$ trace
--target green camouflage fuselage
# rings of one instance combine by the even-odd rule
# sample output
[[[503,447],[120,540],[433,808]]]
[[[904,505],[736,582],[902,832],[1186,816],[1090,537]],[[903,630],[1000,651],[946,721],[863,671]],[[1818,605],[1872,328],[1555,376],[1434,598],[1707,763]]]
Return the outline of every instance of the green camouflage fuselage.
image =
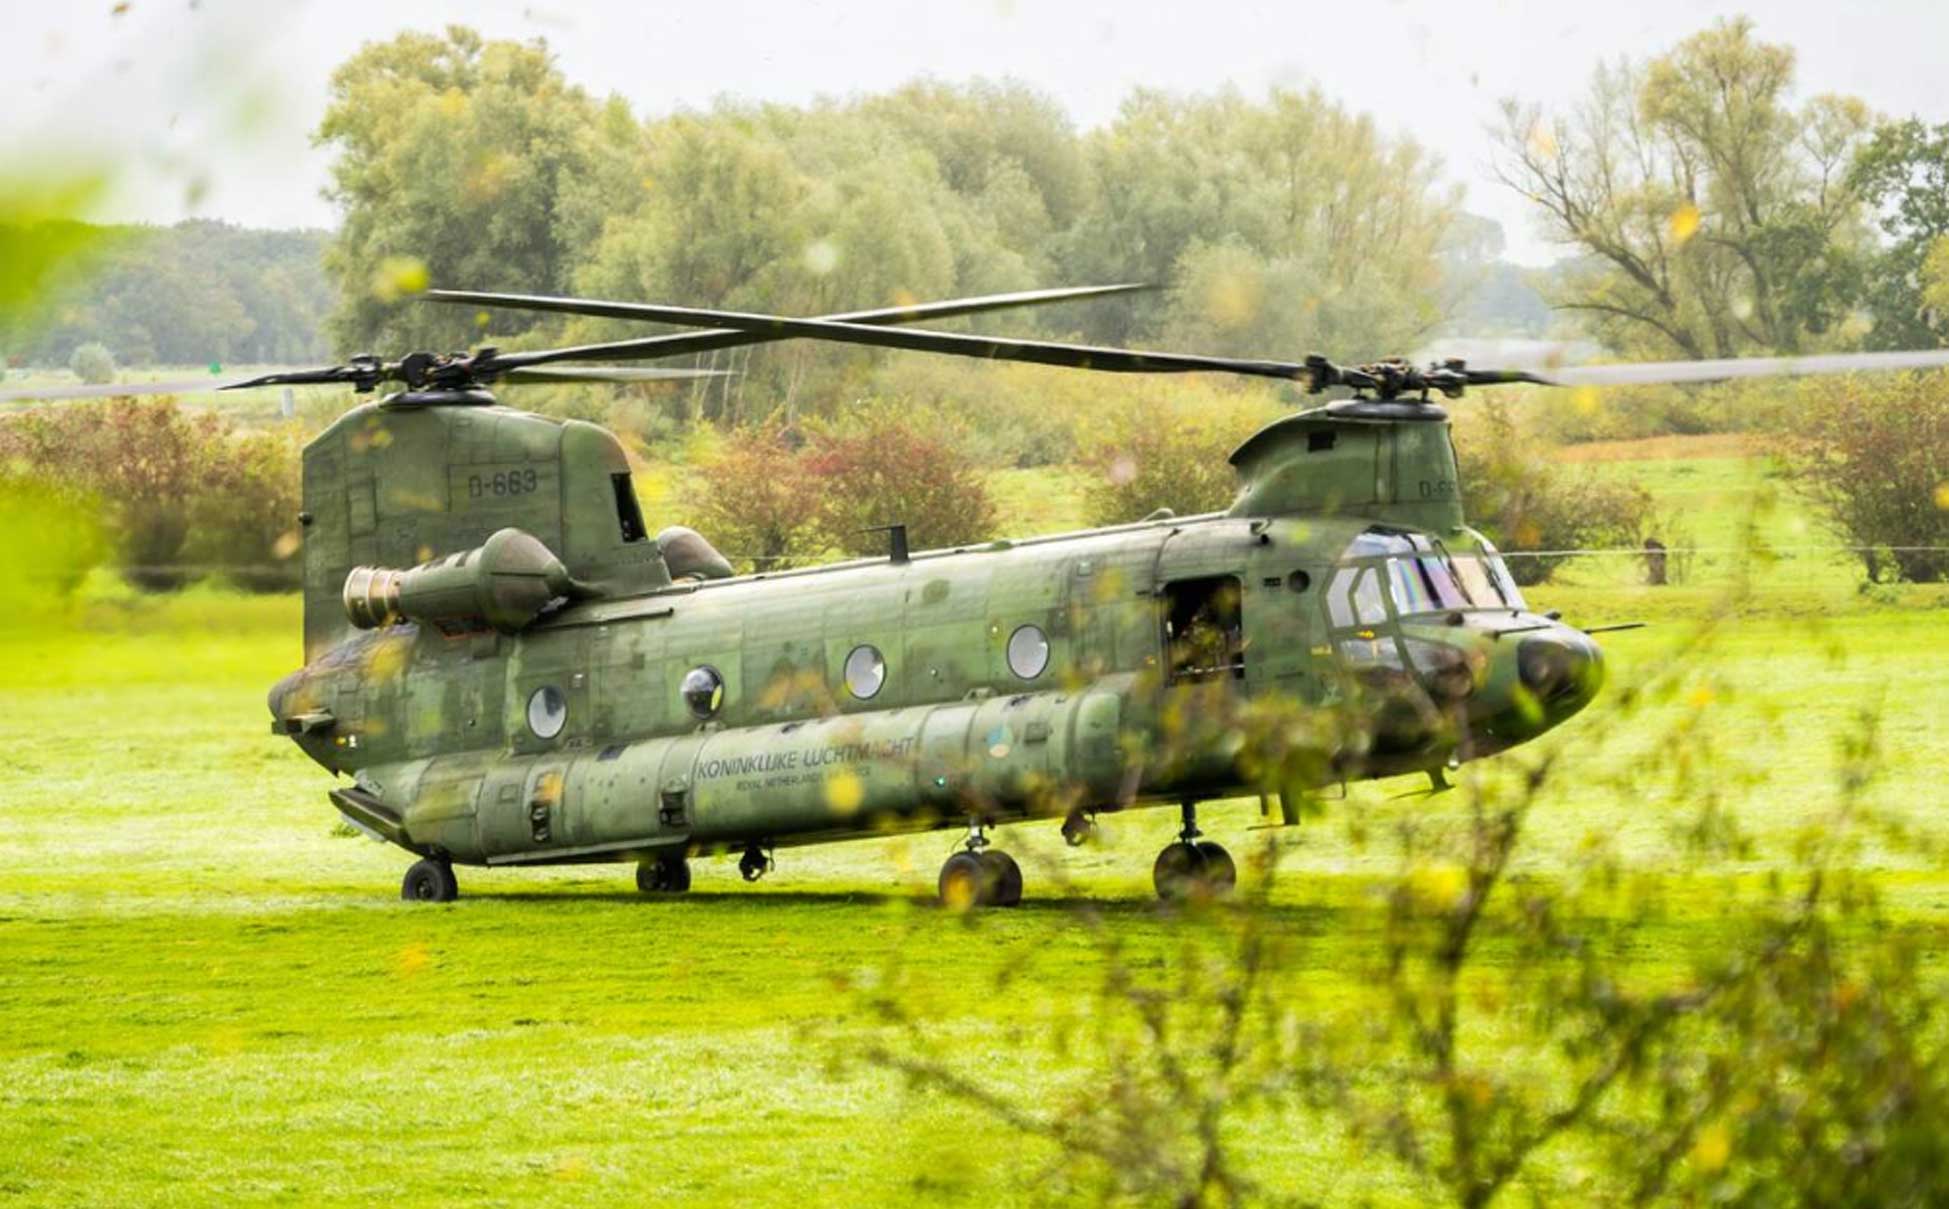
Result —
[[[306,666],[272,690],[274,727],[351,784],[331,796],[348,819],[411,850],[469,864],[631,859],[671,849],[784,845],[1013,817],[1310,788],[1324,782],[1429,768],[1498,750],[1569,716],[1595,691],[1587,675],[1562,692],[1518,663],[1517,650],[1537,635],[1596,660],[1589,641],[1508,601],[1455,596],[1422,611],[1386,588],[1390,559],[1362,555],[1360,542],[1436,541],[1457,558],[1478,552],[1481,539],[1464,528],[1446,422],[1345,405],[1279,420],[1239,448],[1240,496],[1229,512],[773,574],[675,581],[637,514],[622,448],[603,429],[489,406],[360,407],[306,450]],[[577,587],[526,623],[434,611],[359,631],[340,597],[354,566],[406,566],[469,551],[516,527],[555,553]],[[1311,764],[1254,768],[1236,740],[1238,712],[1269,701],[1353,717]],[[849,683],[847,659],[866,646],[879,680]],[[706,668],[714,694],[684,696],[686,676]],[[1011,640],[1028,626],[1030,656],[1011,659]],[[464,558],[451,558],[447,575],[470,574]]]

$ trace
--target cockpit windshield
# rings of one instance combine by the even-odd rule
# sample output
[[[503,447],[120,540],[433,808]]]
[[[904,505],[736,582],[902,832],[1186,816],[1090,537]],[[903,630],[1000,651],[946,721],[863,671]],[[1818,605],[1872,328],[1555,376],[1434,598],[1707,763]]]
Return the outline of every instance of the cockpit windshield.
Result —
[[[1441,541],[1420,535],[1370,531],[1355,537],[1343,560],[1350,567],[1374,565],[1398,613],[1403,616],[1469,608],[1525,610],[1526,603],[1498,552],[1486,539],[1477,538],[1479,549],[1452,553]],[[1335,584],[1364,588],[1374,579],[1344,570],[1335,577]],[[1367,610],[1353,609],[1353,613],[1364,621]]]

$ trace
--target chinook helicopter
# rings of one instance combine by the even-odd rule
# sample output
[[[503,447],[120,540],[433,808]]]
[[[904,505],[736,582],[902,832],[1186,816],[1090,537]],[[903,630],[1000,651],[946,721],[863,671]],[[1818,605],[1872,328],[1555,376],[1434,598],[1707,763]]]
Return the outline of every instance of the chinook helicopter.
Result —
[[[987,835],[1003,823],[1050,814],[1071,844],[1088,840],[1098,811],[1176,806],[1182,827],[1153,863],[1153,885],[1166,901],[1227,892],[1237,880],[1233,858],[1198,829],[1198,803],[1256,793],[1295,823],[1305,796],[1331,783],[1423,772],[1440,788],[1449,769],[1529,740],[1577,714],[1600,690],[1604,658],[1592,634],[1530,607],[1493,544],[1466,524],[1444,400],[1488,384],[1596,385],[1945,366],[1949,351],[1512,370],[1222,358],[941,332],[901,324],[1143,289],[1124,285],[1023,293],[806,318],[605,301],[433,290],[427,301],[661,322],[702,331],[530,352],[374,357],[225,384],[401,386],[344,414],[303,451],[304,665],[269,691],[272,728],[346,783],[328,797],[352,826],[416,855],[401,884],[403,898],[446,902],[459,893],[454,868],[632,861],[644,893],[684,892],[694,854],[737,850],[745,879],[763,877],[779,848],[893,833],[966,827],[937,880],[947,904],[1014,906],[1025,892],[1021,867]],[[1346,396],[1271,422],[1232,452],[1239,493],[1226,511],[916,553],[893,517],[885,557],[739,576],[703,535],[677,526],[650,533],[621,443],[602,427],[505,408],[487,390],[494,382],[669,379],[701,372],[583,363],[661,358],[785,339],[810,339],[1125,373],[1223,372],[1275,378]],[[1281,701],[1332,719],[1298,760],[1253,761],[1237,739],[1253,705]]]

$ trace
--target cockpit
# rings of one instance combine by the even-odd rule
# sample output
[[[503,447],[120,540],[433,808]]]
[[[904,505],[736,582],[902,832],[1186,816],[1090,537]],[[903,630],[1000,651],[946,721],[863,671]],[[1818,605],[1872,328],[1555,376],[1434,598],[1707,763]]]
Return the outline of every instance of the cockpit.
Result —
[[[1359,534],[1346,550],[1327,588],[1326,603],[1330,619],[1336,627],[1372,626],[1388,621],[1387,602],[1391,600],[1395,614],[1404,618],[1422,614],[1487,609],[1522,611],[1528,606],[1502,558],[1490,542],[1472,533],[1477,549],[1452,550],[1441,540],[1422,534],[1373,529]]]

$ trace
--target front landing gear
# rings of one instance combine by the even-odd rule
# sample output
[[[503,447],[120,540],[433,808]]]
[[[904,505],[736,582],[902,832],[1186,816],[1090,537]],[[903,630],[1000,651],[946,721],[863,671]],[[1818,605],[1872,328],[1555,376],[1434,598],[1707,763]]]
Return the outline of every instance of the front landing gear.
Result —
[[[637,867],[636,880],[638,890],[646,894],[672,894],[686,892],[691,886],[690,871],[686,860],[679,854],[670,854],[642,861]]]
[[[1160,852],[1153,866],[1154,885],[1161,900],[1169,902],[1201,901],[1228,896],[1236,886],[1237,874],[1235,862],[1222,846],[1202,838],[1196,824],[1196,804],[1186,801],[1181,807],[1183,823],[1178,839]]]
[[[448,861],[426,857],[414,863],[407,871],[402,883],[401,898],[408,901],[448,902],[458,897],[457,880]]]
[[[1018,906],[1022,898],[1023,879],[1019,864],[1005,852],[990,849],[982,823],[971,822],[966,848],[950,857],[943,865],[938,882],[939,897],[944,905],[959,912],[978,906]]]
[[[741,877],[747,882],[756,882],[772,869],[773,861],[764,848],[754,843],[748,847],[740,857],[738,868]]]

